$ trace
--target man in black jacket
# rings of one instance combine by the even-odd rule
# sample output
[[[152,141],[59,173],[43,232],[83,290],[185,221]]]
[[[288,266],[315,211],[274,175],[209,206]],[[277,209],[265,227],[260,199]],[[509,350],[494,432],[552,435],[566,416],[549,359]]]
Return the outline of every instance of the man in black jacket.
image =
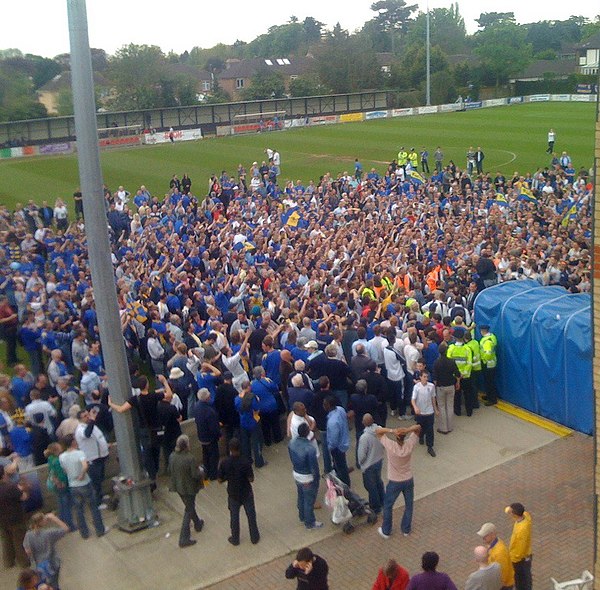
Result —
[[[477,280],[479,292],[484,289],[497,283],[496,268],[492,259],[491,258],[491,251],[486,249],[482,249],[480,258],[476,262],[475,269],[480,278]]]
[[[310,548],[306,547],[299,550],[294,561],[288,567],[285,573],[286,579],[297,579],[297,590],[328,590],[328,572],[329,568],[326,560],[319,556],[314,554]]]
[[[217,471],[219,459],[219,449],[218,444],[221,434],[218,415],[214,408],[210,404],[210,391],[206,388],[202,388],[197,392],[198,402],[194,407],[193,414],[196,423],[198,438],[202,446],[203,452],[203,459],[207,477],[210,481],[217,479]]]
[[[241,507],[244,507],[248,521],[251,543],[256,544],[261,540],[257,524],[256,513],[253,492],[251,483],[255,480],[250,460],[240,455],[240,441],[234,437],[229,443],[230,451],[229,457],[222,460],[218,469],[218,479],[219,483],[227,482],[228,506],[230,513],[230,521],[231,535],[227,540],[236,547],[240,542],[240,530],[239,515]]]

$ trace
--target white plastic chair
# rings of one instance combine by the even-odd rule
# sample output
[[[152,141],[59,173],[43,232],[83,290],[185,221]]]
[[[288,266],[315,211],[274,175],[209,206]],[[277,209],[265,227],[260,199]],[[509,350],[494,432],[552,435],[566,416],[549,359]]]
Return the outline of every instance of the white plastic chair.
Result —
[[[581,578],[571,580],[563,582],[559,582],[552,577],[551,580],[554,586],[554,590],[593,590],[593,585],[594,577],[588,570],[584,570],[582,574]]]

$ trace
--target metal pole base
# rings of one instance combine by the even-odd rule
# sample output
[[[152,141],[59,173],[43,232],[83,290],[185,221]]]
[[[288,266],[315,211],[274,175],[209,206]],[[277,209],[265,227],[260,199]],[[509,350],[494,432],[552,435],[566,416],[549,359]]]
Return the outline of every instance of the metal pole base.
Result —
[[[115,477],[113,480],[113,489],[119,499],[117,525],[122,531],[132,533],[150,527],[157,526],[158,523],[152,502],[151,489],[152,480],[146,479],[136,482],[124,477]]]

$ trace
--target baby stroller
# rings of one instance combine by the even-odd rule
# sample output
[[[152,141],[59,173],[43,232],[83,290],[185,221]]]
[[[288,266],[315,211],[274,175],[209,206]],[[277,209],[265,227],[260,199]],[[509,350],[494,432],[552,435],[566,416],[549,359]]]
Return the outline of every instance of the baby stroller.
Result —
[[[325,503],[332,511],[332,521],[335,524],[341,524],[343,532],[347,534],[351,534],[359,523],[365,522],[373,526],[377,521],[377,516],[368,505],[368,501],[360,497],[335,475],[333,471],[324,476],[327,484],[327,491],[325,497]]]

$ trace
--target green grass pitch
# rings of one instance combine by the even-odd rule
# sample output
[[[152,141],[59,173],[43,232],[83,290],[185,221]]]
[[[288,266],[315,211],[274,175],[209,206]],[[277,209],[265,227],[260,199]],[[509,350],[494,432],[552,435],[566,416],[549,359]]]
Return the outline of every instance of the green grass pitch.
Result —
[[[353,172],[354,157],[358,157],[366,170],[374,167],[381,173],[396,155],[400,146],[430,149],[431,163],[436,146],[442,146],[446,162],[451,159],[460,167],[465,167],[465,153],[469,146],[481,146],[486,155],[485,170],[493,174],[498,170],[506,174],[531,172],[550,164],[550,157],[545,153],[547,132],[552,127],[557,133],[556,150],[570,153],[576,168],[593,166],[595,105],[591,103],[552,103],[524,104],[451,113],[392,118],[354,123],[300,128],[279,132],[207,139],[198,141],[104,151],[101,155],[104,181],[113,191],[121,184],[133,193],[143,183],[154,195],[167,193],[172,174],[188,173],[193,181],[193,192],[200,196],[205,195],[210,174],[225,170],[234,175],[240,162],[248,169],[254,160],[262,161],[265,147],[278,148],[282,161],[280,181],[301,179],[305,183],[328,171],[334,175],[346,171]],[[72,192],[79,186],[76,156],[60,156],[0,161],[0,202],[12,209],[17,202],[48,200],[52,205],[57,197],[71,199]]]

